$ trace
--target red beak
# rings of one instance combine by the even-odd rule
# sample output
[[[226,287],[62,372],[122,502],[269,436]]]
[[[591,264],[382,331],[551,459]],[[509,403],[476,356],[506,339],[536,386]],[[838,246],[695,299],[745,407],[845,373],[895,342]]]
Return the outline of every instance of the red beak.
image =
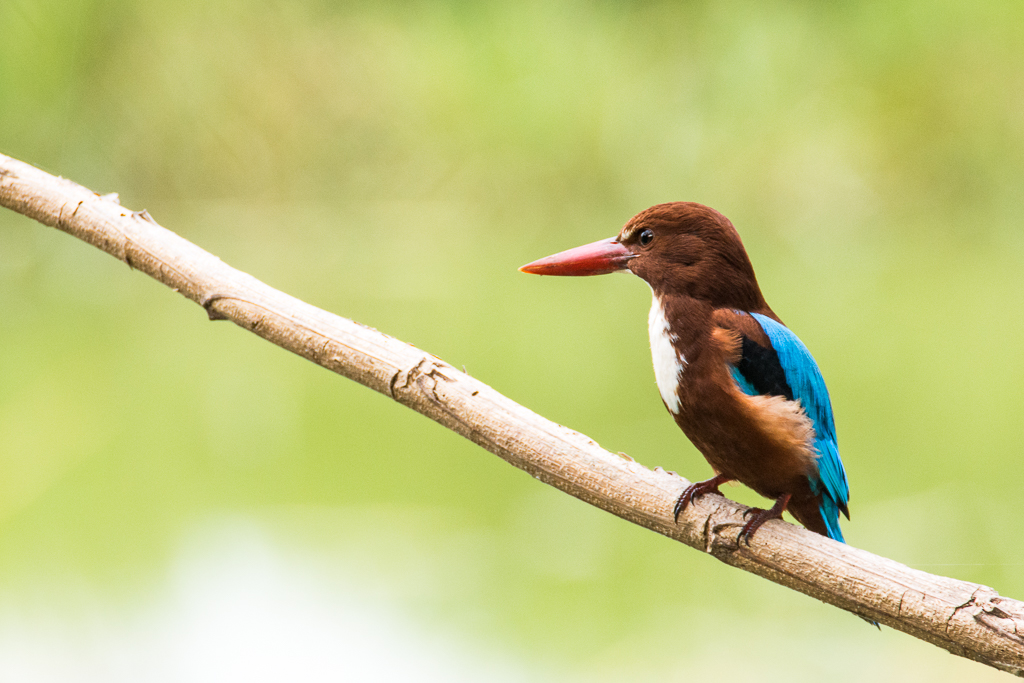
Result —
[[[618,239],[613,237],[558,253],[522,266],[519,270],[523,272],[541,275],[576,276],[602,275],[626,269],[628,261],[635,257],[633,253],[616,241]]]

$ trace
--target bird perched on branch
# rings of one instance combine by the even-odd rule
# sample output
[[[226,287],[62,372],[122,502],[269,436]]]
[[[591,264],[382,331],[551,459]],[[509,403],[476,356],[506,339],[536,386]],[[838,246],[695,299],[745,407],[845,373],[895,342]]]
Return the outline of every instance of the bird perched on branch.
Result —
[[[675,520],[697,496],[719,492],[719,485],[735,479],[775,503],[769,510],[752,509],[737,539],[748,543],[760,526],[788,510],[805,528],[843,542],[838,513],[848,516],[849,487],[837,447],[830,398],[818,367],[805,345],[785,326],[766,303],[738,233],[729,220],[715,210],[697,203],[679,202],[656,205],[634,216],[617,236],[573,249],[524,265],[520,271],[542,275],[582,276],[627,271],[648,282],[653,294],[649,330],[656,382],[664,403],[678,425],[712,466],[716,476],[685,488],[674,507]]]

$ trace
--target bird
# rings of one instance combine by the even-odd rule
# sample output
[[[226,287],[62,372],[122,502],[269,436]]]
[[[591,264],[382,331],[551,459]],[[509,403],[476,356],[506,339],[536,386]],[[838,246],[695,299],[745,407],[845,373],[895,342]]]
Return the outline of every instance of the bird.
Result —
[[[663,403],[682,431],[710,464],[715,476],[686,486],[672,509],[675,521],[696,498],[719,491],[721,485],[735,480],[775,503],[769,509],[749,508],[736,542],[749,545],[757,530],[768,520],[781,518],[786,510],[808,530],[845,543],[839,520],[840,512],[849,520],[849,484],[838,450],[831,400],[819,368],[806,346],[769,307],[758,284],[752,264],[734,225],[720,212],[696,202],[671,202],[650,207],[630,219],[616,236],[555,254],[520,267],[521,272],[541,275],[586,276],[629,271],[646,282],[653,293],[648,325],[656,385]]]

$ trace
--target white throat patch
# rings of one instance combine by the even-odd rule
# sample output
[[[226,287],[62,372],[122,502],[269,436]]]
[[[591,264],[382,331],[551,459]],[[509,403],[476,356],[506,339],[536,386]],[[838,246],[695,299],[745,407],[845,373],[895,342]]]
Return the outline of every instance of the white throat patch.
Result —
[[[662,304],[655,294],[649,316],[649,334],[656,381],[660,394],[669,410],[674,414],[678,414],[680,409],[680,400],[678,395],[679,383],[687,361],[676,349],[673,342],[678,341],[676,335],[671,334],[669,324]]]

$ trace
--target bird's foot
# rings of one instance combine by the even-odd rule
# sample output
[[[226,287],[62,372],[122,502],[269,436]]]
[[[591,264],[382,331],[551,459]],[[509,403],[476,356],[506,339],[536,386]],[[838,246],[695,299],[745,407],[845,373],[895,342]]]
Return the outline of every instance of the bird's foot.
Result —
[[[770,509],[750,508],[743,513],[744,518],[750,515],[750,518],[744,525],[737,538],[737,544],[744,542],[749,547],[751,539],[760,526],[770,519],[781,519],[783,513],[791,498],[791,494],[783,494]]]
[[[732,479],[720,474],[708,480],[694,483],[687,487],[679,497],[673,509],[675,523],[678,523],[679,517],[686,508],[695,499],[708,493],[715,493],[721,495],[718,487]]]

